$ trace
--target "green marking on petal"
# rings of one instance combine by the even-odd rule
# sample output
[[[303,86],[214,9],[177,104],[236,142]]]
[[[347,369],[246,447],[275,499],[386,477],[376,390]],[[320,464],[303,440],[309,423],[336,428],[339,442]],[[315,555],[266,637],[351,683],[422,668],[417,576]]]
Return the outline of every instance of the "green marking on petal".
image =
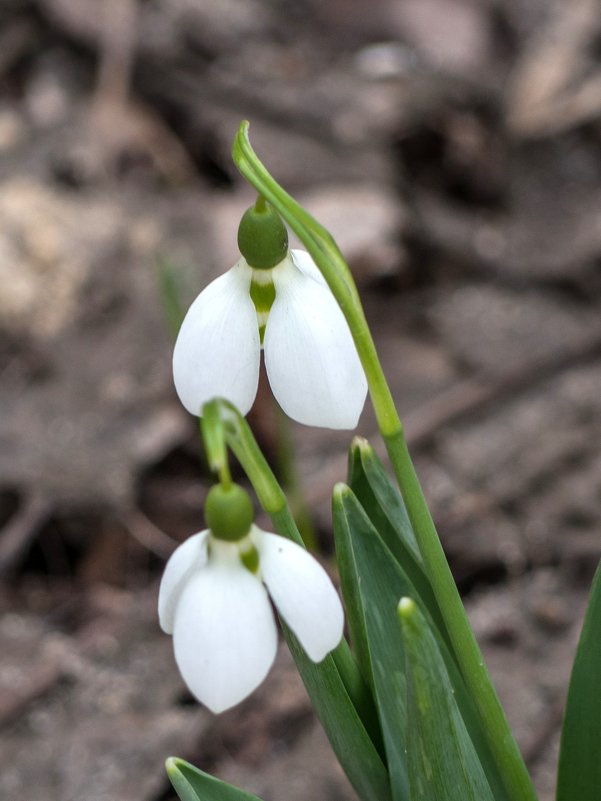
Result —
[[[251,573],[256,574],[259,568],[259,553],[255,546],[250,542],[241,546],[240,551],[240,559],[242,563]]]
[[[275,299],[275,287],[271,278],[265,280],[266,273],[259,273],[260,281],[253,277],[250,287],[250,296],[255,306],[259,328],[259,332],[261,345],[263,344],[266,325],[269,312]]]
[[[269,312],[275,299],[275,287],[272,280],[267,283],[259,283],[253,278],[250,287],[250,295],[258,313]]]

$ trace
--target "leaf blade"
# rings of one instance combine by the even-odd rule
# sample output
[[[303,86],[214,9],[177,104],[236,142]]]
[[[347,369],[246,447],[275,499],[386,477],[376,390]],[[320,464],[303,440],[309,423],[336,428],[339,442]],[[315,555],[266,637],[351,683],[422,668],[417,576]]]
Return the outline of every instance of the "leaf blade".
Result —
[[[413,737],[408,752],[408,770],[412,801],[494,801],[494,797],[454,697],[454,690],[434,637],[415,602],[409,598],[402,598],[398,608],[406,658],[408,724]]]
[[[406,690],[404,680],[403,653],[394,613],[398,597],[389,593],[390,573],[374,548],[364,547],[376,533],[351,491],[343,485],[337,485],[334,492],[333,511],[336,550],[347,612],[347,621],[360,666],[372,688],[380,718],[388,760],[393,798],[397,801],[409,801],[409,789],[404,740],[407,735],[405,710],[403,704]],[[403,587],[408,590],[410,585],[404,583]]]
[[[601,790],[601,762],[599,755],[601,744],[601,694],[599,687],[601,672],[601,561],[596,572],[571,674],[561,739],[556,799],[560,801],[597,801]]]
[[[383,536],[383,540],[393,542],[394,534],[403,547],[403,552],[407,550],[419,565],[424,565],[408,514],[399,491],[388,475],[383,465],[368,440],[358,436],[353,439],[349,452],[349,478],[348,483],[377,529]]]
[[[369,519],[350,488],[340,483],[334,491],[333,513],[336,547],[351,639],[363,672],[370,684],[379,711],[394,795],[397,801],[404,801],[408,792],[408,776],[405,744],[409,732],[405,705],[399,701],[399,695],[405,692],[404,678],[396,674],[404,669],[405,655],[398,629],[396,610],[398,599],[404,595],[420,598],[414,586]],[[508,796],[481,729],[474,705],[469,696],[457,665],[444,639],[424,608],[451,677],[452,685],[467,727],[498,801],[507,801]],[[390,675],[394,676],[395,688],[390,683]]]
[[[391,791],[388,771],[362,721],[357,710],[346,693],[346,689],[332,653],[317,665],[310,660],[290,630],[282,623],[285,637],[304,684],[311,698],[317,715],[339,761],[356,792],[363,801],[391,801]],[[347,647],[344,642],[339,648]]]
[[[181,801],[262,801],[259,797],[249,793],[214,777],[204,772],[180,758],[171,757],[166,760],[166,770],[169,778]]]
[[[388,475],[381,461],[368,441],[360,437],[355,437],[349,452],[349,485],[361,505],[386,545],[402,567],[417,591],[421,600],[436,623],[449,648],[452,649],[432,587],[425,573],[423,561],[403,499],[397,488]]]

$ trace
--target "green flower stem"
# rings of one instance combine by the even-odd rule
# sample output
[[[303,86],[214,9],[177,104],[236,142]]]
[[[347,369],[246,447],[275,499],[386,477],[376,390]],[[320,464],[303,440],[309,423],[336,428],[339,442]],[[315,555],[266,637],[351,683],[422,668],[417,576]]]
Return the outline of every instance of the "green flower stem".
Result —
[[[268,513],[278,534],[291,540],[302,547],[306,547],[288,505],[286,497],[269,465],[261,451],[247,422],[240,414],[234,405],[225,400],[211,401],[217,404],[220,409],[225,440],[240,463],[252,484],[262,508]],[[343,683],[351,700],[373,741],[382,754],[380,725],[372,696],[344,637],[338,647],[331,653]]]
[[[289,509],[286,497],[260,449],[248,424],[233,404],[225,400],[219,399],[211,402],[217,404],[222,422],[225,441],[237,458],[251,482],[261,506],[274,520],[276,516],[286,529],[282,534],[300,545],[304,545]]]
[[[281,215],[303,243],[321,271],[346,318],[365,372],[380,432],[383,437],[426,566],[426,570],[447,628],[464,679],[478,709],[479,715],[492,752],[502,774],[512,801],[537,801],[534,788],[491,681],[480,650],[472,631],[414,469],[406,444],[402,425],[383,372],[352,275],[331,235],[279,186],[254,153],[248,137],[248,123],[243,121],[234,142],[233,159],[238,169]]]
[[[508,794],[516,801],[536,801],[536,793],[516,742],[510,729],[478,644],[472,630],[428,508],[405,441],[404,435],[401,431],[392,437],[385,438],[386,447],[405,502],[438,604],[445,622],[462,675],[475,702],[490,748],[504,781]]]
[[[225,489],[229,488],[232,484],[224,435],[224,429],[217,400],[213,400],[204,404],[200,421],[200,431],[210,469],[218,474],[221,484]]]

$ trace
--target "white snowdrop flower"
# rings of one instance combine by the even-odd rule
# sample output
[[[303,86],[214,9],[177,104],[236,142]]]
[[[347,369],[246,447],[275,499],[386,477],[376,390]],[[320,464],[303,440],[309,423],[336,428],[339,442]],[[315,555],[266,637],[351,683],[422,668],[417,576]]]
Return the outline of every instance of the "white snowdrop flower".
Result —
[[[246,492],[235,485],[225,489],[219,485],[210,491],[205,508],[208,529],[191,537],[177,548],[167,563],[159,591],[159,618],[162,629],[173,636],[175,659],[190,692],[213,712],[219,713],[241,702],[263,681],[275,658],[277,643],[277,630],[269,597],[310,658],[319,663],[342,639],[344,620],[340,599],[325,570],[305,549],[280,536],[262,531],[252,523],[252,506]]]
[[[199,295],[189,309],[181,327],[174,350],[173,367],[175,387],[184,406],[193,414],[200,415],[203,404],[215,397],[227,398],[245,415],[250,409],[256,396],[259,378],[260,352],[263,347],[266,370],[273,393],[286,414],[302,424],[339,429],[351,429],[356,426],[366,398],[367,382],[348,325],[333,295],[309,254],[300,250],[289,250],[285,226],[272,208],[259,202],[243,215],[238,234],[238,241],[242,257],[230,270],[213,281]]]

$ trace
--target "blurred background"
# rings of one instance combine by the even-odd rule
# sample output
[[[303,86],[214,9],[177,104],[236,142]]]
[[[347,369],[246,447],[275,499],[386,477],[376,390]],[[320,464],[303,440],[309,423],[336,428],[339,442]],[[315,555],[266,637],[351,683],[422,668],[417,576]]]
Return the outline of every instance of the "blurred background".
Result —
[[[202,504],[209,482],[195,428],[174,395],[170,372],[175,296],[187,305],[206,283],[236,261],[236,224],[254,197],[231,163],[230,144],[242,118],[250,119],[253,146],[279,181],[334,233],[352,268],[451,564],[514,729],[544,801],[551,799],[565,689],[592,573],[600,554],[601,482],[601,10],[599,0],[295,0],[0,0],[0,610],[0,798],[15,801],[172,801],[162,762],[174,753],[269,800],[314,798],[348,801],[354,797],[333,758],[284,647],[264,686],[241,706],[216,719],[190,700],[174,667],[171,640],[159,631],[155,616],[157,584],[164,562],[177,543],[202,527]],[[349,435],[292,427],[301,482],[324,560],[333,553],[328,497],[334,482],[344,478]],[[281,473],[281,435],[269,390],[261,390],[250,419],[262,446]],[[366,409],[358,431],[376,442],[374,417]]]

